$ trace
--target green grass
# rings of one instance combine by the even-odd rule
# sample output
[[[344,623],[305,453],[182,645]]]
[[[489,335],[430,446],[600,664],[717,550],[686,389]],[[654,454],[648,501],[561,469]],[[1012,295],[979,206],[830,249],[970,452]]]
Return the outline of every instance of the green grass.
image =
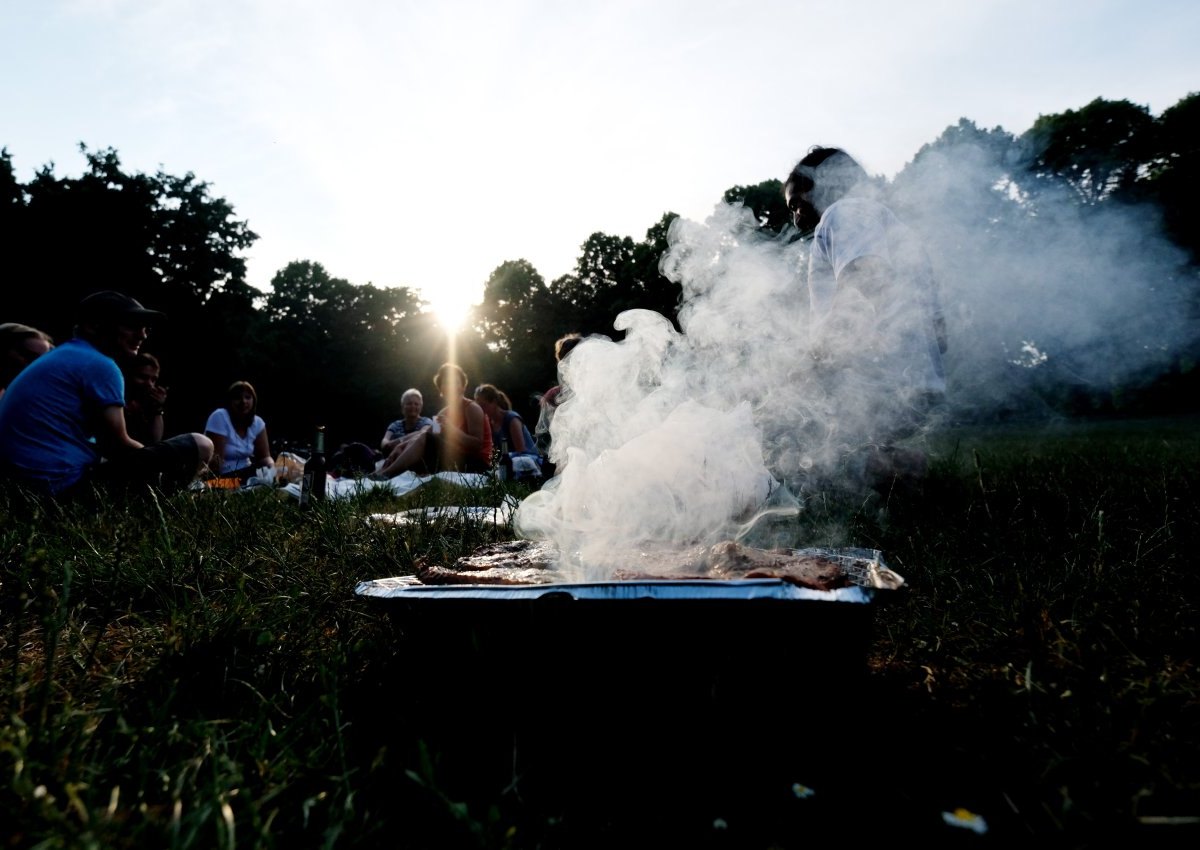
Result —
[[[458,795],[452,763],[419,735],[376,735],[380,724],[421,727],[385,680],[395,675],[395,632],[352,592],[361,579],[411,573],[417,558],[451,559],[491,540],[512,537],[511,529],[440,520],[396,528],[365,521],[366,514],[448,502],[457,495],[424,487],[403,501],[377,493],[304,511],[267,493],[188,495],[104,505],[31,501],[10,489],[0,494],[0,841],[7,847],[554,846],[563,825],[535,818],[498,783],[491,798]],[[993,840],[1084,847],[1125,835],[1144,846],[1196,836],[1196,826],[1164,824],[1163,819],[1200,816],[1200,673],[1197,669],[1200,432],[1194,419],[1162,422],[963,431],[938,437],[932,471],[921,492],[871,499],[813,498],[795,527],[796,544],[869,546],[881,549],[909,587],[875,612],[876,631],[868,659],[881,755],[863,784],[884,787],[913,809],[953,800],[989,818]],[[477,498],[494,504],[499,485]]]

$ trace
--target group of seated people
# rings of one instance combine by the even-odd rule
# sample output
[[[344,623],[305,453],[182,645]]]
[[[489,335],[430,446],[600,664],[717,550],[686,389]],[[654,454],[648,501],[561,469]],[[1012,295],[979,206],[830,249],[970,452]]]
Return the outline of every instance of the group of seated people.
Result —
[[[81,489],[88,481],[118,486],[152,485],[168,490],[187,485],[210,466],[213,456],[213,442],[203,434],[189,433],[166,439],[154,439],[153,395],[140,415],[147,430],[141,433],[147,442],[132,437],[126,425],[126,381],[118,363],[133,365],[152,325],[164,317],[124,294],[109,290],[88,295],[76,308],[73,338],[56,347],[48,336],[27,327],[5,333],[6,385],[0,400],[0,475],[54,496]],[[24,354],[16,345],[23,339]]]
[[[250,383],[238,380],[229,387],[223,404],[210,414],[203,431],[164,439],[164,410],[168,389],[160,384],[160,361],[140,349],[152,325],[164,317],[122,293],[107,291],[90,295],[78,305],[73,339],[57,347],[50,336],[34,328],[13,323],[0,325],[0,474],[54,495],[75,491],[84,483],[149,484],[166,490],[181,488],[202,477],[247,477],[255,470],[274,464],[265,422],[257,413],[258,395]],[[424,399],[418,389],[408,389],[401,398],[402,416],[387,427],[369,477],[381,481],[411,470],[423,475],[444,470],[487,473],[495,466],[512,469],[514,458],[530,459],[539,477],[545,455],[505,393],[488,383],[476,387],[472,397],[467,395],[467,376],[459,366],[448,362],[439,368],[433,381],[445,405],[433,418],[423,415]],[[539,430],[548,423],[553,407],[544,400]],[[556,345],[556,358],[567,339],[567,351],[579,338],[572,334]],[[555,402],[556,388],[545,397]]]
[[[376,480],[386,480],[407,471],[426,473],[449,469],[470,472],[487,472],[493,467],[494,453],[498,452],[502,469],[510,465],[514,457],[533,457],[540,473],[542,458],[533,437],[506,395],[491,384],[483,384],[475,388],[473,398],[466,395],[467,375],[458,365],[447,363],[440,367],[434,377],[434,383],[445,405],[433,419],[422,414],[424,401],[419,389],[409,388],[401,397],[402,417],[388,426],[380,443],[383,458],[369,477]]]

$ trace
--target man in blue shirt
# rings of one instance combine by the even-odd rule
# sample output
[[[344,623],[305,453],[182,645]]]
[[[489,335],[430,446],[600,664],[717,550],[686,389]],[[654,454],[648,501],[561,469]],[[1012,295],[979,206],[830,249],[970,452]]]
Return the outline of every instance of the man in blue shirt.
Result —
[[[193,433],[145,446],[128,436],[124,416],[124,379],[116,361],[134,358],[147,336],[147,328],[164,315],[119,292],[106,291],[87,296],[77,308],[74,338],[39,358],[17,376],[0,401],[0,471],[36,489],[56,495],[75,487],[86,479],[127,484],[138,483],[170,488],[183,486],[192,481],[211,458],[213,447],[208,437]]]

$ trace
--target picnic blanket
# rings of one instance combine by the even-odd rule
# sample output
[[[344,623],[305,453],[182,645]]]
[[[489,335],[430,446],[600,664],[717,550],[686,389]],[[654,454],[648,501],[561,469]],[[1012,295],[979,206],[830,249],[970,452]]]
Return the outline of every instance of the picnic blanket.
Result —
[[[478,488],[486,485],[490,481],[489,476],[477,473],[441,472],[426,476],[421,476],[409,471],[384,481],[376,481],[365,478],[341,478],[327,477],[326,488],[326,498],[331,499],[345,498],[363,493],[370,490],[385,488],[397,495],[404,495],[434,480],[438,480],[450,485],[468,488]],[[288,495],[299,500],[301,492],[301,483],[290,483],[280,489]]]
[[[509,524],[519,503],[513,496],[507,495],[499,506],[441,506],[411,509],[395,513],[380,513],[372,514],[368,517],[371,522],[393,525],[403,525],[440,520],[453,522],[468,521],[480,524],[505,525]]]

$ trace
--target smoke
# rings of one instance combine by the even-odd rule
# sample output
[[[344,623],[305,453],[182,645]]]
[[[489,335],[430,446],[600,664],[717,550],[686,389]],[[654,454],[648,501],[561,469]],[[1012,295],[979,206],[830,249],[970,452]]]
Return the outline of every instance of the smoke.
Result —
[[[683,287],[679,333],[666,318],[647,311],[622,312],[613,326],[625,339],[588,338],[559,365],[566,396],[551,425],[552,455],[560,473],[519,507],[515,523],[522,536],[552,538],[596,579],[645,548],[705,544],[762,530],[764,517],[803,509],[793,496],[832,482],[859,482],[867,446],[922,438],[922,428],[937,423],[914,414],[913,397],[896,389],[910,377],[906,357],[912,330],[926,320],[912,298],[848,297],[845,308],[821,319],[809,310],[807,241],[764,235],[749,209],[720,203],[705,222],[676,219],[660,269]],[[1042,191],[1033,196],[982,150],[962,144],[906,168],[885,199],[928,251],[939,286],[949,345],[946,357],[947,416],[981,418],[1029,406],[1037,391],[1062,382],[1102,387],[1164,369],[1189,337],[1181,254],[1158,234],[1154,217],[1132,207],[1084,208],[1064,194]]]
[[[1113,201],[1086,203],[1065,184],[1050,184],[1011,169],[993,153],[973,144],[963,144],[928,153],[910,165],[892,186],[891,203],[899,216],[919,231],[933,260],[947,317],[950,351],[946,361],[949,400],[956,417],[988,418],[999,412],[1037,413],[1039,404],[1073,390],[1095,397],[1158,377],[1194,342],[1194,307],[1188,298],[1197,286],[1195,271],[1186,269],[1186,254],[1164,237],[1156,208]]]

